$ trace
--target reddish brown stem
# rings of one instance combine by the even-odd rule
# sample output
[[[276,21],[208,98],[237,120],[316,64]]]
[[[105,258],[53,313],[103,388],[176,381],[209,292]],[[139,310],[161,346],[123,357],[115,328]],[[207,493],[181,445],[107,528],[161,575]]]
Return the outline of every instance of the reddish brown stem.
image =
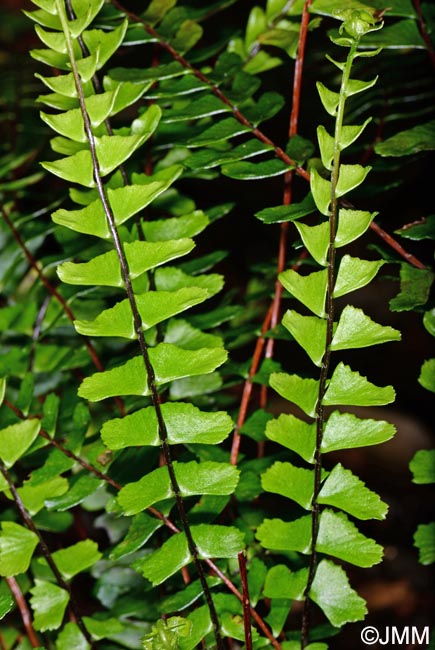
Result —
[[[246,419],[253,386],[252,379],[258,369],[266,340],[264,336],[265,332],[269,329],[272,312],[273,304],[271,304],[261,327],[261,334],[257,339],[249,373],[244,385],[240,407],[236,425],[234,430],[230,460],[231,464],[236,465],[238,460],[238,456],[240,447],[241,437],[240,431]]]
[[[19,610],[28,639],[33,648],[40,647],[41,644],[35,631],[32,625],[32,619],[29,608],[18,583],[14,577],[7,577],[6,580]]]
[[[243,608],[244,631],[245,641],[245,646],[246,650],[252,650],[252,642],[251,619],[250,611],[251,607],[248,584],[245,553],[243,551],[238,554],[239,571],[242,585],[242,594],[243,600],[242,604]]]
[[[224,583],[227,587],[238,599],[243,604],[243,598],[242,594],[222,571],[217,566],[212,560],[205,559],[205,562],[212,570]],[[250,607],[250,612],[253,619],[257,624],[258,626],[269,640],[276,650],[281,650],[281,646],[278,640],[275,639],[269,628],[261,617],[251,605]]]
[[[373,221],[372,220],[371,226],[372,230],[387,244],[394,250],[410,264],[417,268],[422,269],[428,268],[417,258],[413,255],[409,253],[392,237],[384,230]]]
[[[293,137],[297,134],[301,102],[301,94],[307,35],[310,16],[309,10],[312,0],[306,0],[304,4],[299,35],[299,42],[295,68],[293,84],[292,105],[289,128],[289,138]],[[278,258],[277,277],[285,268],[288,233],[288,222],[283,222],[281,226]],[[275,289],[271,322],[271,328],[276,327],[280,319],[280,315],[283,289],[283,287],[277,278]],[[288,171],[284,178],[283,205],[290,205],[292,201],[292,188],[294,173],[293,171]],[[267,341],[265,357],[272,359],[275,341],[272,337]]]
[[[302,15],[298,49],[293,84],[293,94],[292,107],[289,124],[289,138],[297,134],[301,100],[301,93],[304,61],[309,20],[310,16],[308,10],[312,0],[306,0]],[[260,336],[257,341],[253,359],[247,381],[245,382],[239,416],[234,434],[231,455],[231,463],[236,464],[240,445],[240,430],[246,418],[247,410],[252,392],[252,376],[256,373],[265,344],[264,336]],[[277,326],[280,316],[283,288],[279,280],[276,279],[273,301],[264,321],[261,332],[263,334],[269,329]],[[285,269],[288,234],[288,221],[281,224],[278,255],[277,276]],[[294,171],[287,172],[284,178],[283,205],[290,205],[292,200],[292,186]],[[266,345],[265,358],[273,358],[274,338],[269,338]],[[260,396],[260,408],[265,408],[267,401],[267,386],[262,386]],[[263,453],[259,447],[259,454]]]
[[[423,40],[424,40],[429,58],[433,67],[435,68],[435,50],[434,48],[427,30],[426,24],[421,8],[421,4],[420,0],[413,0],[413,5],[417,14],[419,30]]]

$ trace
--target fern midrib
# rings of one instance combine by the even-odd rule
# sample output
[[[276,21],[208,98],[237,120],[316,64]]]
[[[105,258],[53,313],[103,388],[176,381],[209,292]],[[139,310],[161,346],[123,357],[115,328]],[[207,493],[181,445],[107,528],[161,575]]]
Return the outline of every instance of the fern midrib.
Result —
[[[195,564],[210,614],[211,619],[218,650],[222,650],[223,646],[218,618],[199,555],[199,551],[194,541],[173,465],[166,425],[163,416],[156,384],[155,372],[150,360],[147,344],[145,340],[140,316],[130,278],[128,263],[116,225],[114,215],[108,199],[102,179],[91,122],[86,107],[84,94],[77,66],[63,0],[56,0],[56,6],[65,37],[65,41],[77,92],[86,135],[89,144],[92,161],[94,177],[99,197],[102,203],[105,215],[119,261],[122,275],[133,318],[134,328],[137,335],[141,354],[143,360],[152,402],[157,418],[159,436],[178,510],[190,553]]]
[[[301,633],[301,644],[304,649],[308,644],[308,637],[310,622],[310,598],[309,594],[313,583],[317,567],[317,554],[316,547],[319,529],[320,506],[317,500],[321,487],[322,459],[321,449],[325,419],[323,401],[326,391],[331,362],[331,351],[330,347],[332,342],[335,311],[335,303],[333,295],[336,278],[336,251],[335,242],[338,219],[338,201],[336,190],[339,178],[341,154],[340,140],[343,124],[345,104],[347,96],[346,91],[351,69],[359,43],[359,39],[355,39],[352,43],[343,72],[340,88],[334,134],[334,152],[331,176],[331,206],[329,218],[329,240],[327,274],[326,315],[326,327],[325,350],[322,358],[317,401],[315,409],[316,437],[316,446],[314,456],[314,486],[312,502],[312,527],[311,550],[308,579],[304,593],[304,604]]]

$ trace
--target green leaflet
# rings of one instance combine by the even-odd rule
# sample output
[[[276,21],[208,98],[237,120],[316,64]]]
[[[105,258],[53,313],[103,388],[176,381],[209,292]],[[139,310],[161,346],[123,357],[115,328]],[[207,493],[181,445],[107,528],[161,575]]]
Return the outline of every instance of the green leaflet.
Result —
[[[169,648],[179,647],[178,641],[182,638],[190,636],[192,625],[191,621],[180,616],[173,616],[166,620],[158,620],[156,624],[152,626],[152,632],[146,635],[142,642],[144,650],[154,650],[158,646]],[[166,645],[162,646],[162,641]]]
[[[431,359],[425,361],[422,365],[421,370],[418,381],[424,388],[432,392],[435,392],[435,359]]]
[[[157,551],[140,563],[140,569],[145,577],[154,585],[160,584],[192,560],[191,558],[184,533],[179,533],[169,538]],[[206,525],[191,526],[193,537],[201,558],[223,557],[228,558],[235,557],[244,547],[243,533],[234,528],[215,525]]]
[[[83,636],[80,630],[75,623],[69,622],[62,628],[57,638],[56,650],[70,650],[70,648],[74,648],[76,650],[88,650],[89,644]]]
[[[395,393],[393,388],[389,386],[383,388],[376,386],[363,377],[358,372],[352,371],[348,365],[346,367],[341,361],[336,368],[330,381],[322,403],[325,405],[338,405],[371,406],[384,405],[392,402],[395,398]]]
[[[359,165],[347,165],[341,164],[339,177],[336,188],[336,196],[339,197],[343,196],[363,183],[367,175],[370,171],[372,167],[363,167]]]
[[[116,225],[122,225],[131,217],[139,212],[147,206],[158,196],[167,189],[178,178],[182,171],[181,166],[172,166],[147,178],[147,182],[114,189],[107,187],[107,194],[112,209]],[[55,223],[65,226],[75,231],[96,236],[105,239],[110,239],[111,235],[100,199],[97,199],[81,210],[67,210],[61,209],[54,212],[51,217]],[[171,237],[172,240],[179,237]]]
[[[86,109],[92,126],[96,129],[108,118],[137,101],[148,88],[151,83],[136,84],[125,82],[114,82],[106,77],[106,87],[108,84],[111,89],[97,95],[91,95],[85,98]],[[40,113],[41,118],[54,130],[61,135],[74,141],[85,143],[86,139],[82,114],[80,108],[73,108],[62,113],[56,114],[50,114]],[[49,79],[39,76],[43,82],[54,90],[60,91],[70,97],[77,97],[73,76],[65,75],[61,77]]]
[[[429,297],[431,287],[435,277],[434,273],[429,269],[422,269],[416,268],[407,263],[402,263],[400,270],[400,293],[390,300],[389,306],[391,311],[405,311],[414,309],[417,305],[424,305],[427,301]]]
[[[308,568],[304,568],[297,571],[292,571],[285,565],[279,564],[274,566],[268,571],[264,587],[264,593],[267,598],[288,598],[294,600],[303,600],[303,597],[307,582],[308,574]]]
[[[344,309],[340,317],[331,345],[331,350],[337,350],[367,347],[374,345],[391,341],[400,340],[401,336],[399,331],[389,326],[382,326],[374,322],[360,309],[347,305]]]
[[[297,299],[301,302],[316,315],[322,318],[325,318],[325,304],[327,288],[327,269],[316,272],[313,272],[306,276],[302,276],[294,270],[290,269],[280,274],[279,278],[284,287]]]
[[[199,607],[188,616],[188,620],[192,623],[192,629],[188,639],[179,639],[179,644],[180,650],[192,650],[198,647],[198,645],[213,629],[209,611],[207,606]]]
[[[84,616],[83,621],[87,629],[92,636],[93,639],[98,640],[106,638],[116,635],[123,631],[123,626],[118,619],[112,618],[105,618],[101,620]]]
[[[40,511],[44,506],[45,500],[51,497],[55,497],[60,496],[68,490],[68,483],[66,479],[60,476],[57,476],[49,480],[33,486],[32,481],[25,481],[22,486],[17,490],[23,503],[30,515],[34,515]]]
[[[0,582],[0,621],[13,609],[14,605],[14,601],[12,596],[5,581]]]
[[[225,163],[237,162],[267,152],[271,150],[271,146],[262,143],[255,139],[252,139],[247,142],[240,145],[228,151],[221,152],[214,150],[202,150],[191,155],[185,162],[186,166],[191,169],[210,169]]]
[[[142,323],[142,329],[146,330],[157,324],[206,300],[210,296],[206,290],[195,288],[187,288],[172,292],[149,292],[136,296],[136,302]],[[126,299],[116,304],[113,308],[105,310],[93,321],[75,321],[74,324],[77,331],[83,335],[94,336],[116,336],[133,339],[137,337],[134,325],[130,302]]]
[[[146,513],[141,512],[133,517],[127,534],[121,542],[114,547],[110,554],[109,559],[116,560],[121,558],[142,548],[157,530],[163,526],[163,522],[156,518],[152,517]]]
[[[243,125],[234,118],[230,117],[215,123],[210,127],[205,129],[195,136],[188,140],[187,145],[190,147],[206,146],[224,141],[236,136],[250,131],[249,127]]]
[[[117,252],[113,250],[93,258],[90,262],[78,264],[70,262],[65,262],[58,267],[58,275],[62,281],[70,284],[91,286],[95,285],[119,287],[124,286]],[[190,238],[165,242],[146,242],[138,241],[124,244],[124,250],[128,265],[131,279],[135,278],[147,271],[167,262],[189,253],[194,248],[194,243]]]
[[[207,290],[211,297],[222,290],[223,284],[223,277],[218,274],[197,275],[193,276],[186,273],[180,269],[175,267],[166,267],[156,269],[154,276],[155,285],[157,290],[162,291],[175,291],[185,287],[196,287]]]
[[[65,590],[52,583],[36,579],[35,585],[30,591],[32,595],[30,602],[32,608],[34,612],[34,618],[33,623],[35,630],[43,632],[49,630],[58,629],[61,625],[66,607],[69,600],[69,595]]]
[[[194,237],[205,229],[209,223],[207,216],[201,210],[196,210],[195,212],[175,218],[153,221],[145,221],[142,226],[145,236],[148,241],[164,241],[189,237]]]
[[[188,321],[181,319],[171,319],[167,324],[163,342],[172,343],[184,349],[196,350],[202,348],[223,347],[222,338],[213,334],[205,333],[194,327]]]
[[[326,423],[324,430],[321,449],[323,453],[348,448],[354,448],[379,444],[392,438],[396,431],[395,426],[383,420],[361,419],[350,413],[342,413],[338,411],[334,411],[330,416]]]
[[[325,505],[329,505],[339,508],[360,519],[376,518],[381,519],[385,518],[387,506],[382,503],[378,495],[371,491],[349,470],[344,469],[341,464],[337,464],[327,477],[318,496],[318,502]],[[305,509],[310,510],[314,488],[313,471],[295,467],[289,463],[277,462],[262,475],[262,486],[267,491],[283,495],[295,501]]]
[[[193,351],[184,350],[171,344],[162,343],[149,351],[149,357],[155,373],[156,385],[159,386],[175,379],[208,373],[213,371],[227,359],[227,353],[222,349],[218,348]],[[137,356],[118,367],[110,370],[94,374],[84,380],[81,385],[78,392],[80,396],[93,401],[99,401],[108,397],[120,395],[150,395],[148,381],[142,357]]]
[[[0,575],[9,577],[24,573],[28,570],[33,553],[38,543],[38,539],[35,533],[13,522],[5,521],[1,524],[0,543]]]
[[[264,548],[277,551],[298,551],[308,555],[311,551],[311,517],[308,514],[288,524],[280,519],[265,519],[261,525],[257,529],[256,537]]]
[[[172,382],[169,391],[171,400],[180,400],[213,393],[222,388],[223,383],[222,378],[218,372],[208,374],[189,377]]]
[[[420,450],[416,452],[410,464],[410,469],[413,475],[413,482],[417,484],[428,484],[435,483],[435,450]]]
[[[316,550],[361,567],[368,567],[381,561],[382,557],[382,548],[372,540],[361,534],[345,514],[324,509],[320,516],[319,529]],[[264,548],[277,551],[296,551],[306,554],[311,553],[311,516],[307,515],[289,523],[276,519],[271,520],[266,519],[257,530],[257,536]]]
[[[400,235],[405,238],[418,241],[425,239],[435,239],[435,215],[431,214],[414,224],[408,224],[405,226],[396,230],[395,233]]]
[[[433,150],[435,146],[435,120],[430,121],[400,132],[384,141],[376,144],[375,149],[378,154],[382,156],[401,156],[410,155],[427,150]]]
[[[319,125],[317,129],[317,135],[321,156],[322,164],[328,171],[332,171],[332,163],[334,156],[334,138],[328,133],[326,129],[323,125]]]
[[[233,493],[237,485],[239,473],[237,469],[226,463],[205,462],[199,464],[195,461],[187,463],[180,463],[174,462],[173,466],[182,497],[197,495],[225,495]],[[166,467],[161,467],[151,472],[135,483],[129,483],[121,489],[117,499],[125,514],[132,515],[144,510],[157,502],[168,498],[174,495],[169,474]]]
[[[189,104],[188,107],[179,109],[174,109],[167,111],[164,115],[163,120],[165,123],[180,122],[207,117],[218,114],[231,112],[231,108],[212,95],[205,95],[193,102]]]
[[[309,416],[314,417],[318,394],[318,381],[311,379],[304,379],[296,375],[289,375],[285,373],[272,373],[270,376],[270,386],[283,397],[297,405]]]
[[[66,548],[53,552],[52,557],[55,562],[57,567],[65,579],[69,580],[79,573],[92,566],[101,559],[102,555],[99,551],[97,543],[91,540],[84,540]],[[43,558],[39,558],[37,562],[49,571],[47,562]]]
[[[325,352],[326,332],[327,324],[325,319],[308,316],[303,316],[292,310],[287,310],[283,318],[282,323],[299,344],[305,351],[315,365],[320,367]]]
[[[322,487],[318,497],[319,504],[329,505],[338,508],[347,512],[353,516],[364,520],[373,518],[380,519],[384,519],[388,509],[386,504],[382,502],[379,496],[367,488],[351,471],[346,469],[339,463],[334,468],[328,476]]]
[[[428,565],[435,562],[435,521],[428,524],[420,524],[417,529],[414,535],[414,543],[419,551],[419,562],[424,565]]]
[[[222,166],[222,172],[224,175],[237,180],[255,180],[274,177],[284,174],[294,168],[275,158],[270,160],[255,163],[245,162],[238,162],[226,164]]]
[[[310,463],[314,463],[314,455],[316,440],[316,436],[315,423],[311,424],[303,421],[290,414],[281,414],[278,418],[270,421],[266,427],[266,437],[295,452],[305,460]]]
[[[381,33],[369,35],[368,42],[370,46],[388,48],[392,48],[421,49],[425,47],[423,38],[418,28],[416,19],[410,20],[402,20],[398,21],[384,28]]]
[[[335,239],[335,247],[341,247],[348,244],[357,239],[368,229],[376,213],[371,213],[364,211],[343,209],[339,209],[339,213],[338,226]]]
[[[166,426],[169,444],[190,443],[217,444],[223,441],[231,431],[233,426],[231,418],[224,412],[204,413],[191,404],[177,403],[165,403],[160,406]],[[103,426],[101,432],[102,439],[109,448],[114,450],[132,446],[160,446],[157,418],[153,407],[147,407],[123,418],[109,420]]]
[[[346,561],[357,566],[368,567],[378,563],[382,560],[383,550],[376,542],[360,533],[353,523],[350,521],[344,513],[325,510],[320,515],[319,531],[316,548],[319,551],[333,556]]]
[[[348,255],[344,255],[340,264],[334,290],[334,298],[339,297],[363,287],[370,283],[385,262],[383,260],[375,261],[367,261],[352,257]]]
[[[31,445],[37,437],[41,427],[41,423],[37,418],[30,420],[25,420],[16,424],[11,425],[5,428],[0,431],[0,456],[7,468],[12,467],[17,460],[22,456]]]
[[[329,216],[329,209],[332,193],[332,186],[331,181],[323,178],[314,167],[311,169],[310,186],[313,198],[318,210],[325,216]]]
[[[279,223],[287,221],[294,221],[310,214],[314,212],[316,208],[311,192],[309,192],[305,198],[299,203],[293,203],[288,206],[280,205],[275,207],[267,208],[256,213],[255,216],[266,224],[275,223]]]
[[[323,611],[333,626],[340,627],[346,623],[358,621],[364,619],[367,612],[365,601],[350,587],[345,571],[340,567],[328,560],[322,560],[317,568],[313,583],[310,590],[310,597]]]
[[[134,121],[131,127],[131,135],[118,135],[95,137],[95,146],[101,175],[105,176],[112,172],[130,157],[134,151],[140,147],[154,132],[160,120],[161,112],[157,105],[152,105],[142,116]],[[91,152],[87,150],[78,152],[68,157],[52,162],[42,163],[43,167],[52,173],[67,181],[80,184],[90,188],[96,187]]]
[[[329,90],[322,82],[317,82],[316,85],[321,101],[325,109],[331,116],[335,117],[337,110],[339,102],[339,93]]]
[[[79,474],[78,477],[74,477],[71,481],[71,486],[68,492],[60,496],[46,499],[46,505],[49,510],[64,511],[76,506],[84,501],[88,497],[93,494],[103,485],[103,481],[90,474]]]
[[[327,266],[327,255],[329,247],[329,223],[326,221],[316,226],[308,226],[302,223],[295,222],[295,225],[300,235],[305,246],[314,259],[322,266]]]
[[[314,485],[314,478],[313,471],[293,466],[291,463],[275,462],[262,476],[262,486],[264,490],[282,495],[295,501],[305,509],[310,509],[313,495]]]

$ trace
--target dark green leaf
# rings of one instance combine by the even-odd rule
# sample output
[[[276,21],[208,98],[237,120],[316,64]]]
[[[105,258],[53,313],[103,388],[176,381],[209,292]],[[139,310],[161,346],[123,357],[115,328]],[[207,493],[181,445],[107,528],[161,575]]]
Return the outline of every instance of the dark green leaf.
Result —
[[[412,240],[435,239],[435,215],[429,215],[429,216],[420,220],[404,226],[400,229],[395,231],[396,234],[400,234],[401,236]]]
[[[410,469],[413,475],[413,482],[419,484],[426,484],[435,483],[435,450],[418,450],[410,463]]]
[[[419,551],[419,560],[421,564],[428,565],[435,562],[435,522],[419,525],[414,536],[414,543]]]
[[[279,223],[287,221],[293,221],[299,219],[312,213],[316,210],[316,207],[313,198],[310,192],[301,203],[293,203],[287,207],[283,205],[265,209],[255,214],[256,217],[265,223],[269,224],[274,223]]]
[[[376,152],[382,156],[403,156],[415,154],[424,151],[435,150],[435,119],[424,124],[420,124],[404,131],[402,131],[382,142],[376,144],[375,148]]]
[[[255,180],[273,177],[284,174],[292,168],[291,166],[287,165],[280,160],[276,159],[271,159],[271,160],[254,163],[244,162],[239,162],[223,165],[222,172],[224,175],[237,180]]]
[[[389,304],[392,311],[408,311],[419,305],[425,304],[428,300],[429,294],[435,275],[430,269],[422,269],[416,268],[406,263],[402,263],[400,271],[400,293],[392,299]]]

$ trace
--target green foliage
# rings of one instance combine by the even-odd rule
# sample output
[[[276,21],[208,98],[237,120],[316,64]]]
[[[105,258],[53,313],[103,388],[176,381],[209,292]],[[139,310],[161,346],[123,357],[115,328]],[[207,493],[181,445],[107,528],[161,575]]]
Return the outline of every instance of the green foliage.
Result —
[[[222,649],[227,641],[255,648],[327,650],[323,639],[366,616],[366,604],[348,579],[347,564],[364,569],[382,562],[383,547],[360,530],[361,522],[386,519],[388,507],[343,461],[327,454],[384,443],[396,433],[392,423],[347,412],[347,408],[383,406],[394,401],[395,391],[378,377],[375,363],[367,378],[353,367],[359,350],[373,358],[380,343],[400,342],[399,330],[376,322],[353,296],[372,282],[391,257],[384,249],[368,259],[359,258],[377,213],[352,205],[368,203],[372,178],[394,168],[390,158],[433,150],[432,115],[423,110],[424,123],[391,112],[401,131],[377,144],[372,166],[357,160],[362,146],[378,137],[377,78],[372,71],[381,48],[424,48],[412,2],[400,0],[384,18],[382,3],[268,0],[244,9],[236,0],[199,3],[192,0],[150,0],[137,16],[117,4],[96,0],[33,0],[36,9],[26,12],[42,45],[31,52],[38,82],[27,101],[11,100],[8,110],[21,110],[22,128],[7,136],[0,152],[1,244],[8,261],[0,263],[2,357],[0,361],[0,492],[4,508],[0,533],[0,617],[6,621],[0,642],[6,649],[28,646],[16,639],[22,613],[16,594],[21,590],[31,608],[30,641],[62,650],[93,647],[156,650]],[[295,256],[278,263],[256,259],[242,289],[215,241],[219,223],[234,207],[220,187],[232,188],[242,206],[249,194],[244,183],[254,180],[262,188],[249,208],[263,224],[281,224],[281,257],[289,231]],[[315,110],[325,124],[313,124],[316,143],[296,133],[294,112],[288,142],[276,143],[267,134],[280,129],[289,97],[276,82],[306,56],[319,72]],[[435,335],[431,297],[433,271],[401,262],[399,294],[389,303],[394,312],[425,309],[424,326]],[[433,523],[420,525],[415,538],[423,564],[434,562]],[[411,463],[415,483],[433,482],[433,453],[423,451]],[[415,241],[434,238],[431,215],[395,232]],[[260,366],[261,348],[247,349],[260,334],[259,320],[273,291],[275,307],[263,323],[257,346],[267,340],[265,358]],[[326,31],[332,44],[323,64],[310,31]],[[435,392],[434,358],[423,363],[419,384]],[[307,364],[301,373],[292,368],[287,350],[300,347]],[[290,628],[292,601],[302,601],[301,631]],[[232,245],[239,207],[226,224],[225,239]],[[42,107],[38,121],[25,113],[36,97]],[[302,192],[292,180],[298,175],[311,183]],[[282,291],[286,302],[281,324],[277,324]],[[293,111],[302,85],[296,74]],[[281,339],[280,358],[274,359],[274,339]],[[249,438],[239,454],[238,435]],[[285,187],[281,203],[273,188]],[[205,180],[210,194],[200,192]]]

